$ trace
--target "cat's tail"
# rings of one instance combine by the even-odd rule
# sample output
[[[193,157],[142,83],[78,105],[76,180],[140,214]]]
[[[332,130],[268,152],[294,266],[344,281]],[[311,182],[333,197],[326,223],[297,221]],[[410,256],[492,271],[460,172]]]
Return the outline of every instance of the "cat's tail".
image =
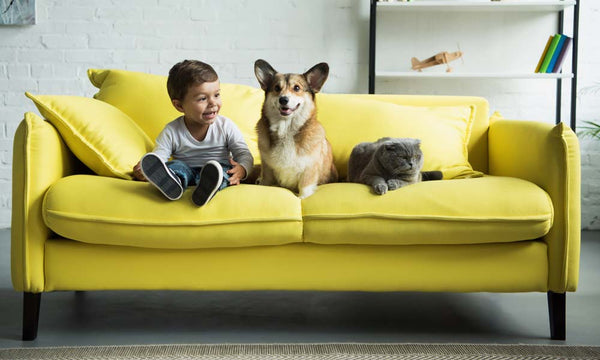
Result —
[[[440,171],[422,171],[421,173],[421,177],[422,181],[442,180],[443,178],[443,173]]]

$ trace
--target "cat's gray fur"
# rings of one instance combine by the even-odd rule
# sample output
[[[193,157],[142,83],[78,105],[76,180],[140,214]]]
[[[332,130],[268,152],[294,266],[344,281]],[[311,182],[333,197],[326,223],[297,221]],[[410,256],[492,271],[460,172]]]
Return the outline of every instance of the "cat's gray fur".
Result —
[[[374,192],[380,195],[384,194],[389,190],[394,190],[407,185],[417,183],[423,180],[438,180],[442,178],[442,173],[438,171],[421,172],[423,164],[423,154],[420,148],[420,140],[411,138],[393,138],[385,137],[373,142],[363,142],[354,147],[349,159],[348,168],[348,181],[365,184],[371,186]]]

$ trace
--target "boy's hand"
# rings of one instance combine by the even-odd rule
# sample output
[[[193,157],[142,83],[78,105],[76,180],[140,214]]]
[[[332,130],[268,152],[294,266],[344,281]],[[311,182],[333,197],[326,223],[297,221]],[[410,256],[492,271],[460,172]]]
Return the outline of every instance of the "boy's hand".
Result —
[[[229,180],[229,184],[232,185],[239,185],[241,180],[245,178],[246,174],[246,170],[238,163],[231,158],[229,160],[231,165],[234,167],[226,172],[230,175]]]
[[[143,181],[147,181],[147,180],[143,174],[142,170],[141,169],[141,162],[139,162],[134,166],[133,171],[133,176],[135,180]]]

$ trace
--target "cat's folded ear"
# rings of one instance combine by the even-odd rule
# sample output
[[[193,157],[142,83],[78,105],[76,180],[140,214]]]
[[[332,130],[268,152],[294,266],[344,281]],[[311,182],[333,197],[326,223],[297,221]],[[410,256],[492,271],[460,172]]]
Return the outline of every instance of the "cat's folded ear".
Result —
[[[412,144],[416,145],[420,145],[421,144],[421,140],[417,138],[406,138],[405,140]]]

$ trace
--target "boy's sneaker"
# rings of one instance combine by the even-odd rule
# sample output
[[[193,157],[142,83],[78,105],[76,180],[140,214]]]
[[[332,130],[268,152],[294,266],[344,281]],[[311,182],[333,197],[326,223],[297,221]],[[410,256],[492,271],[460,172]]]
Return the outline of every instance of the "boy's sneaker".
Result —
[[[219,163],[213,160],[209,160],[201,170],[199,182],[192,196],[192,201],[198,206],[203,206],[214,196],[221,186],[223,179],[222,167]]]
[[[163,161],[154,153],[148,153],[141,159],[141,169],[146,179],[162,192],[169,200],[176,200],[182,197],[184,191],[179,178],[171,172]]]

